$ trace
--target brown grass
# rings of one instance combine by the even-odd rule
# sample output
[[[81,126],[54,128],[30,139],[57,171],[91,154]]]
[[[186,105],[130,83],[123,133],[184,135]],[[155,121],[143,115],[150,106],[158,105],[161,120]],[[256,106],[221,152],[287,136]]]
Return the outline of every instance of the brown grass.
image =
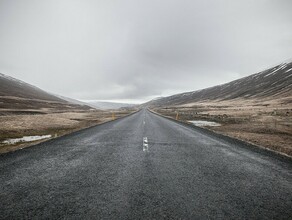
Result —
[[[205,120],[217,122],[222,125],[219,127],[207,127],[208,129],[233,137],[273,150],[292,156],[292,103],[286,100],[291,100],[291,97],[275,100],[245,100],[241,99],[228,101],[218,101],[195,103],[191,103],[186,105],[165,107],[152,109],[161,114],[175,118],[177,113],[179,114],[179,120],[185,121],[194,120]]]
[[[20,148],[27,147],[42,141],[31,142],[27,143],[20,143],[12,145],[1,144],[4,140],[12,138],[20,138],[24,136],[45,135],[51,134],[53,138],[102,123],[113,120],[113,113],[115,119],[125,116],[135,111],[136,110],[125,110],[103,111],[96,110],[90,111],[77,111],[56,113],[46,110],[40,111],[30,110],[17,111],[17,112],[1,109],[2,114],[0,117],[0,153],[4,153],[15,150]]]

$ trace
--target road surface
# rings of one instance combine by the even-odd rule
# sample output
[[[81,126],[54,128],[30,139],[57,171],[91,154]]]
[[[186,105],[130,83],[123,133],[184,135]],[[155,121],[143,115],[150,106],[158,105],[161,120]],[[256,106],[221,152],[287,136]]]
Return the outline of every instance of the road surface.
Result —
[[[237,142],[233,143],[198,129],[192,128],[154,114],[146,110],[142,110],[137,113],[127,117],[62,137],[28,148],[0,156],[0,219],[7,219],[132,219],[287,219],[292,218],[292,161],[255,151]]]

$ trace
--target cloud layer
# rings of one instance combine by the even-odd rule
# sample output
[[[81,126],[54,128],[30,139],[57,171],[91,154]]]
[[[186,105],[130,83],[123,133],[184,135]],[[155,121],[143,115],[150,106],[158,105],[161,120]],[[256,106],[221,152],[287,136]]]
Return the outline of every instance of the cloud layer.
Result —
[[[19,78],[49,91],[78,99],[129,100],[143,101],[158,96],[170,95],[175,93],[195,90],[222,83],[239,78],[291,58],[292,54],[291,40],[292,36],[292,2],[283,0],[276,1],[270,0],[244,0],[240,1],[222,0],[197,1],[193,0],[139,0],[112,1],[106,0],[62,0],[40,1],[34,0],[20,1],[0,0],[0,72]]]

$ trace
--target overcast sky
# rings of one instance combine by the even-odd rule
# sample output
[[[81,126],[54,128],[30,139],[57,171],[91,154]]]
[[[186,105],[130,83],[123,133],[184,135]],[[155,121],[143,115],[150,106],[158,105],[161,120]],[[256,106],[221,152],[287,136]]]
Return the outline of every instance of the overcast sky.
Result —
[[[145,101],[158,96],[166,96],[181,92],[197,90],[243,77],[292,58],[292,0],[286,0],[187,0],[25,0],[0,0],[0,72],[25,81],[47,91],[82,100],[96,100]]]

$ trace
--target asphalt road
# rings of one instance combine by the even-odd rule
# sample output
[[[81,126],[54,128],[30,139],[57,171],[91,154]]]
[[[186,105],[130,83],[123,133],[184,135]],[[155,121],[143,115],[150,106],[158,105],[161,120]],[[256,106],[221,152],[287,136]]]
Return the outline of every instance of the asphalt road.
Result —
[[[0,219],[111,219],[292,219],[292,165],[291,161],[279,157],[256,151],[237,142],[231,142],[213,135],[200,129],[191,128],[154,114],[146,110],[141,111],[128,117],[114,121],[46,142],[35,146],[0,156]]]

